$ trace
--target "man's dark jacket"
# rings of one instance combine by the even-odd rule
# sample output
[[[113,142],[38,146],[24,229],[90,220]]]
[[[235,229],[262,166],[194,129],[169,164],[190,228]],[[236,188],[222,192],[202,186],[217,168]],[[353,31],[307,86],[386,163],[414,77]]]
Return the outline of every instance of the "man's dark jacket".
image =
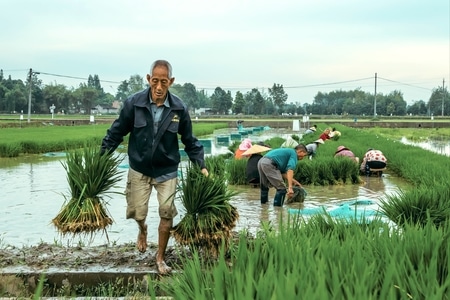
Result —
[[[203,146],[193,134],[191,119],[186,106],[178,97],[172,94],[168,93],[169,108],[165,106],[162,114],[157,133],[154,132],[154,122],[149,100],[150,87],[145,90],[137,93],[133,95],[125,101],[119,116],[112,124],[102,142],[102,150],[110,152],[114,151],[119,145],[123,141],[123,137],[130,133],[128,147],[129,164],[131,168],[143,174],[153,178],[170,173],[177,172],[180,161],[179,145],[177,133],[181,136],[181,140],[185,147],[184,149],[191,161],[197,164],[202,168],[205,168],[204,155]]]

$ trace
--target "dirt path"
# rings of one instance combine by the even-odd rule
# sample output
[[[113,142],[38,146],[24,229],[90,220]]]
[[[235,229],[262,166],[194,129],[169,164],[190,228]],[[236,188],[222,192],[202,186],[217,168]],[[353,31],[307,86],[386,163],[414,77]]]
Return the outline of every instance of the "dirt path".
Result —
[[[74,270],[78,271],[89,270],[125,270],[135,271],[156,270],[155,256],[156,248],[156,244],[150,244],[145,253],[140,253],[137,249],[135,244],[131,243],[122,245],[87,247],[67,247],[51,244],[43,243],[36,246],[26,247],[20,248],[12,246],[5,246],[0,249],[0,268],[9,272],[44,271],[50,269],[54,271],[67,271]],[[166,253],[166,263],[176,269],[180,264],[179,255],[174,247],[169,247]]]

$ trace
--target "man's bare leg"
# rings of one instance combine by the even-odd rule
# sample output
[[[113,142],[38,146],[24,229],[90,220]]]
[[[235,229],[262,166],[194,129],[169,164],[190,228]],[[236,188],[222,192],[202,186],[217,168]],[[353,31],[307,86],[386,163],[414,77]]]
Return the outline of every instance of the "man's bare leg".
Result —
[[[170,231],[172,227],[173,221],[172,219],[161,218],[160,223],[158,229],[159,236],[158,237],[158,251],[156,255],[156,260],[158,271],[161,275],[167,274],[171,272],[171,267],[167,266],[164,260],[166,248],[167,248],[168,242],[170,235]]]
[[[145,218],[144,220],[138,221],[137,221],[139,229],[139,231],[137,241],[137,249],[142,253],[146,251],[147,247],[147,226],[145,223]]]

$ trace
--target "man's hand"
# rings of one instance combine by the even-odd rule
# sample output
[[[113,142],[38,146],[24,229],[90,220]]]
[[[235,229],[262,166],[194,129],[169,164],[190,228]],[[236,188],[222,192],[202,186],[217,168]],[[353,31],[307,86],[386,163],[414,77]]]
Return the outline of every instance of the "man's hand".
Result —
[[[288,199],[292,198],[292,197],[294,194],[293,188],[291,187],[290,186],[287,190],[287,195]]]
[[[301,185],[297,180],[293,179],[293,185],[301,187]]]
[[[202,168],[201,170],[202,174],[206,176],[207,178],[209,175],[209,173],[207,169],[206,168]]]

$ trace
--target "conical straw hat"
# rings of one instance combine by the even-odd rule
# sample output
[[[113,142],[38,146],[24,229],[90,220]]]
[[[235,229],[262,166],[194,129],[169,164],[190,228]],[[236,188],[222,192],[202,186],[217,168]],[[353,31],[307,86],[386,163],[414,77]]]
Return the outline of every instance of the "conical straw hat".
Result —
[[[256,144],[254,145],[252,145],[252,147],[244,152],[241,154],[245,156],[247,155],[250,155],[263,152],[270,150],[271,150],[271,148]]]

